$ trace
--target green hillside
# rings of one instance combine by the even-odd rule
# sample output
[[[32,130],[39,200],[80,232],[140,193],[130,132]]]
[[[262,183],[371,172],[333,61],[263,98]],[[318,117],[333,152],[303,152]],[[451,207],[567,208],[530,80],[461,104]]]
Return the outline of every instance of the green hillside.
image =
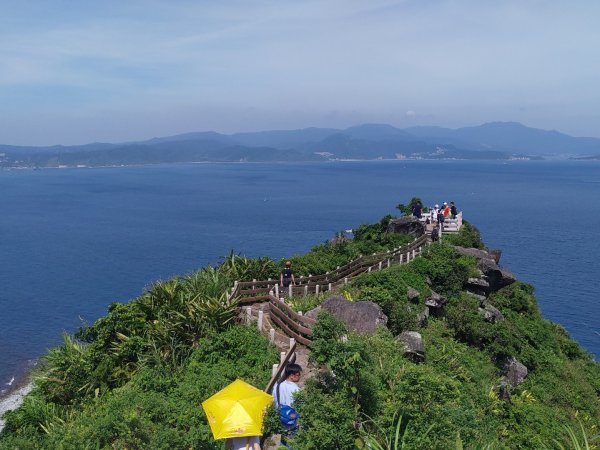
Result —
[[[481,312],[481,301],[464,289],[479,272],[475,258],[458,252],[454,246],[483,248],[476,229],[468,224],[457,234],[432,245],[415,261],[356,277],[342,293],[347,298],[377,302],[389,319],[387,326],[371,336],[352,334],[329,313],[320,313],[315,327],[311,359],[320,366],[319,374],[308,381],[297,402],[301,418],[301,429],[293,444],[293,449],[417,449],[500,448],[513,449],[574,448],[588,438],[590,448],[595,448],[600,420],[600,366],[559,326],[543,319],[537,306],[533,287],[517,281],[490,293],[486,301],[504,316],[504,321],[488,321]],[[112,303],[107,314],[73,336],[65,336],[64,345],[49,351],[36,375],[36,386],[19,410],[6,414],[6,427],[0,435],[0,449],[222,449],[222,443],[214,441],[199,403],[238,377],[263,388],[279,355],[255,329],[237,323],[236,302],[227,301],[227,291],[235,280],[276,278],[280,263],[267,258],[250,259],[231,254],[217,267],[209,266],[189,275],[155,283],[145,294],[127,303]],[[358,227],[353,240],[340,239],[317,246],[309,254],[292,256],[297,276],[327,272],[360,255],[400,246],[412,238],[385,233],[390,217],[386,216],[379,223]],[[404,331],[418,331],[423,337],[426,358],[418,363],[405,357],[397,335]],[[512,385],[503,379],[503,367],[510,357],[527,366],[528,373],[522,384]],[[441,313],[422,321],[423,300],[435,292],[448,300]],[[300,309],[319,304],[330,295],[321,294],[297,301]],[[277,433],[276,421],[270,417],[264,434]]]

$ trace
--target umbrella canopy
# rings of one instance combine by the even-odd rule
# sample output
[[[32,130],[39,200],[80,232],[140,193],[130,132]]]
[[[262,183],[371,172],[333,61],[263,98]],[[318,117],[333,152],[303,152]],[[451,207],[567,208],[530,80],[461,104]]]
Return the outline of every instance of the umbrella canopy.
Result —
[[[265,408],[273,402],[274,397],[238,379],[203,402],[202,406],[207,416],[211,430],[215,439],[221,439],[250,436],[260,436],[262,432],[263,417]]]

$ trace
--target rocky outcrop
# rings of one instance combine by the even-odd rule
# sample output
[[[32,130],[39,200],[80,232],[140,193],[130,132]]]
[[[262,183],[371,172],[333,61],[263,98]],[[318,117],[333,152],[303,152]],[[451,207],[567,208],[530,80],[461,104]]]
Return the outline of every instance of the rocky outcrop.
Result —
[[[421,334],[417,332],[411,331],[405,331],[400,334],[397,339],[401,343],[403,347],[404,355],[408,358],[417,363],[425,361],[425,348]]]
[[[365,301],[351,302],[340,296],[332,296],[325,301],[321,306],[323,310],[327,311],[339,320],[343,321],[347,326],[347,330],[365,334],[374,334],[378,326],[386,326],[388,319],[379,305],[370,301]]]
[[[486,251],[473,248],[467,248],[456,246],[458,253],[462,255],[475,257],[477,260],[477,268],[483,273],[482,278],[490,285],[484,289],[487,296],[490,293],[498,290],[515,282],[517,280],[512,273],[506,270],[500,268],[494,258]]]
[[[469,292],[475,294],[479,296],[483,296],[485,297],[489,290],[490,286],[488,281],[483,278],[468,278],[467,285],[466,283],[465,289]]]
[[[425,307],[421,313],[417,314],[416,319],[419,324],[419,326],[424,327],[426,326],[428,321],[429,315],[429,308]]]
[[[429,309],[429,313],[433,316],[438,316],[442,315],[443,308],[448,302],[447,298],[437,293],[432,291],[431,295],[425,300],[425,304]]]
[[[496,323],[504,321],[505,319],[501,312],[495,307],[488,303],[484,303],[484,305],[478,309],[479,314],[483,316],[485,320],[491,323]]]
[[[391,220],[388,225],[386,232],[391,234],[395,234],[412,235],[416,237],[422,236],[425,232],[425,225],[416,218],[411,216],[406,216],[400,218]]]
[[[503,380],[512,387],[522,384],[528,373],[528,370],[526,366],[521,363],[514,357],[509,357],[503,367]]]
[[[409,301],[416,303],[420,302],[419,301],[420,294],[419,291],[411,287],[410,286],[407,292],[407,297]]]

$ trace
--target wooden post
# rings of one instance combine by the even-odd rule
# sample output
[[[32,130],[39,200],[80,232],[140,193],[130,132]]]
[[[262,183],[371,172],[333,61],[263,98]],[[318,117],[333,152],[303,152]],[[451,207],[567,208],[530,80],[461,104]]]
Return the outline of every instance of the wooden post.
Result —
[[[332,289],[332,285],[331,281],[328,285],[328,291],[331,291]]]
[[[344,285],[347,285],[348,283],[348,277],[345,277],[344,280]]]
[[[293,295],[292,284],[290,284],[289,287],[289,297],[290,299]]]
[[[251,318],[252,312],[251,306],[247,306],[246,309],[246,323],[248,326],[251,322]]]
[[[380,261],[378,265],[378,270],[381,271],[382,269],[382,262]]]
[[[279,286],[276,282],[275,287],[275,297],[278,298],[279,298]]]
[[[416,252],[414,248],[412,251],[412,259],[414,260],[416,256]]]
[[[269,331],[269,342],[274,345],[275,343],[275,331],[272,327]]]
[[[280,352],[280,365],[285,360],[286,352]]]
[[[302,311],[298,311],[298,315],[301,316],[303,316],[303,312]]]
[[[259,331],[262,331],[263,327],[263,323],[264,313],[262,310],[259,310],[258,315],[257,326]]]
[[[399,263],[402,264],[403,262],[403,256],[401,253],[399,256]]]
[[[252,290],[255,290],[255,285],[254,283],[258,280],[254,279],[251,281],[253,281],[252,288]]]
[[[319,293],[319,286],[318,282],[315,286],[315,294],[318,295]]]
[[[272,367],[272,377],[276,375],[279,368],[279,364],[273,364]]]
[[[368,268],[368,272],[371,272],[372,267],[370,265]]]
[[[406,255],[406,259],[407,263],[410,262],[410,251],[408,251]]]
[[[289,349],[291,350],[293,347],[295,343],[295,338],[290,338],[289,341]]]
[[[304,296],[307,296],[308,294],[308,285],[307,283],[304,287]]]

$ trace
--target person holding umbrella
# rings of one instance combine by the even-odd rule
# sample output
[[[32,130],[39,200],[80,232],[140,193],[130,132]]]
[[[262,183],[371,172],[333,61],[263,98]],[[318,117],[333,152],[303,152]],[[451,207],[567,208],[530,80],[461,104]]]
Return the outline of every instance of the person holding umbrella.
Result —
[[[261,450],[260,444],[260,440],[258,436],[252,436],[250,437],[232,438],[225,440],[225,450]]]

